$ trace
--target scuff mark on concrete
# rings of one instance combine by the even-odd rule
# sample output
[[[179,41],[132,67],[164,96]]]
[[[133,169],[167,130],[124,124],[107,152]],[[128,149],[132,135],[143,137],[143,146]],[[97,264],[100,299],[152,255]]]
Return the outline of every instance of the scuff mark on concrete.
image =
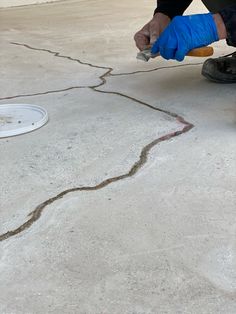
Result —
[[[27,221],[17,228],[0,235],[0,242],[8,239],[30,228],[41,216],[43,212],[48,206],[67,195],[71,193],[86,191],[87,192],[100,190],[113,183],[133,177],[146,164],[149,154],[153,147],[162,142],[166,141],[190,131],[195,126],[191,123],[186,121],[184,118],[177,114],[166,110],[155,107],[145,102],[125,94],[113,91],[105,91],[97,89],[106,84],[107,77],[112,76],[121,75],[123,74],[111,74],[114,68],[96,65],[89,63],[67,56],[62,55],[58,52],[56,52],[46,49],[32,47],[26,44],[12,42],[12,44],[25,47],[32,50],[46,52],[52,54],[56,57],[65,58],[69,60],[77,62],[83,65],[106,70],[105,73],[100,76],[101,83],[94,86],[83,86],[71,87],[66,89],[26,95],[19,95],[2,98],[0,100],[7,99],[11,99],[19,97],[30,97],[38,95],[43,95],[55,92],[62,92],[78,88],[89,88],[96,92],[120,96],[156,111],[162,112],[175,119],[180,123],[184,125],[182,129],[168,134],[154,140],[143,148],[137,161],[135,162],[127,173],[117,176],[109,178],[94,186],[87,186],[77,187],[65,190],[53,197],[36,206],[34,210],[28,215],[29,219]],[[129,74],[125,73],[122,75],[126,75],[137,74],[137,71]],[[147,71],[155,71],[159,69],[163,69],[163,67]],[[188,66],[189,64],[185,65],[179,65],[182,66]],[[199,65],[197,64],[190,64],[193,65]]]

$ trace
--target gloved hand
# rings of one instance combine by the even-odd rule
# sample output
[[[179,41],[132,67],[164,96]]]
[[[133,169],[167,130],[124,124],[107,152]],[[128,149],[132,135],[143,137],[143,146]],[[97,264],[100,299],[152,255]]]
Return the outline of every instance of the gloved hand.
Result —
[[[175,17],[169,25],[160,36],[154,44],[152,48],[152,54],[154,55],[158,53],[165,59],[175,59],[178,61],[182,61],[188,52],[195,48],[206,46],[214,42],[219,40],[216,23],[215,22],[212,13],[206,14],[201,14],[186,16],[179,16]]]

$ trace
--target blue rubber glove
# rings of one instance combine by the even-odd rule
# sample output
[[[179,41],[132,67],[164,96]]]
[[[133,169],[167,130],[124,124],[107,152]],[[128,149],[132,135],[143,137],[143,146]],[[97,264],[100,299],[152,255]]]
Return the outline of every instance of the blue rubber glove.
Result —
[[[219,40],[217,29],[215,22],[211,13],[206,14],[201,14],[186,16],[179,16],[175,17],[169,25],[163,32],[154,44],[152,48],[152,54],[154,55],[158,53],[164,58],[168,60],[171,59],[175,59],[178,61],[182,61],[188,52],[195,48],[206,46],[214,42]]]

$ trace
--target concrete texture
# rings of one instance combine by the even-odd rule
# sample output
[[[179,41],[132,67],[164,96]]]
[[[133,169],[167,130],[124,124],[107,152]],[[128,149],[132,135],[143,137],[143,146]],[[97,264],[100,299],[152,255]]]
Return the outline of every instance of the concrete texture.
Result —
[[[135,60],[136,50],[132,41],[133,33],[150,18],[153,7],[153,1],[121,1],[112,3],[105,1],[69,1],[22,8],[0,10],[1,24],[1,53],[2,66],[0,103],[30,103],[44,106],[49,111],[50,121],[45,127],[27,135],[0,140],[1,157],[0,246],[0,313],[12,314],[39,313],[138,314],[175,313],[236,313],[236,233],[235,214],[236,202],[235,85],[217,85],[206,81],[200,74],[202,59],[187,58],[182,64],[157,59],[145,64]],[[222,42],[215,45],[216,56],[233,51]],[[195,2],[188,12],[201,12],[204,8]]]
[[[62,1],[60,0],[0,0],[0,8],[3,7],[1,8],[13,7],[29,5],[36,4],[48,3],[58,1]]]

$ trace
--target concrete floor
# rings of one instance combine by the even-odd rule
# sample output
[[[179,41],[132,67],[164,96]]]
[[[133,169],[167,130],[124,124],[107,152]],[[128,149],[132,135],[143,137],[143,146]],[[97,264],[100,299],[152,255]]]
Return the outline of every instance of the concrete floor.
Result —
[[[60,0],[0,0],[0,8],[13,7],[18,6],[22,6],[34,4],[48,3],[58,1],[62,1]]]
[[[0,168],[1,177],[0,186],[0,314],[59,313],[99,314],[220,313],[236,313],[236,223],[235,219],[236,199],[236,141],[236,106],[234,85],[219,85],[208,82],[200,75],[202,59],[187,58],[182,64],[156,59],[146,64],[135,60],[136,50],[132,38],[134,33],[151,17],[154,1],[80,1],[67,0],[58,3],[0,10],[1,50],[0,103],[28,103],[41,105],[49,111],[50,123],[35,132],[17,137],[0,140],[1,159]],[[215,45],[216,57],[233,51],[222,42]],[[188,12],[203,12],[204,8],[196,1]]]

